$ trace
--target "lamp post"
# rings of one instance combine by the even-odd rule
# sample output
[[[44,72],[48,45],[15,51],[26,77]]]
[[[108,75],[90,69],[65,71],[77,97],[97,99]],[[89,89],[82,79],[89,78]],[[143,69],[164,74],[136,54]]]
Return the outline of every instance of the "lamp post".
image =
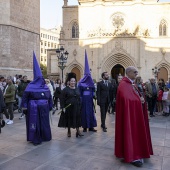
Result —
[[[152,67],[152,72],[154,76],[156,81],[157,81],[158,74],[160,71],[160,69],[156,67],[154,67],[153,69]]]
[[[68,57],[68,53],[69,54],[66,50],[64,53],[64,49],[62,45],[60,48],[56,50],[58,61],[58,67],[61,69],[62,73],[62,84],[63,82],[63,70],[65,69]]]

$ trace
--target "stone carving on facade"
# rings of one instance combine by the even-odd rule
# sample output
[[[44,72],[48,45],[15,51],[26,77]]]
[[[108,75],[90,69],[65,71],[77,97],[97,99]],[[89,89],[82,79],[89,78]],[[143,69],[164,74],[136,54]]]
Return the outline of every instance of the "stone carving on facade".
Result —
[[[148,29],[140,29],[142,28],[138,29],[137,28],[133,31],[129,31],[128,28],[126,28],[119,30],[121,29],[117,30],[116,29],[114,30],[110,30],[104,29],[98,28],[100,29],[92,30],[87,31],[87,37],[91,37],[89,38],[96,37],[149,37],[150,35],[149,31],[150,32]]]
[[[114,15],[112,19],[112,23],[116,30],[120,30],[124,24],[125,22],[122,14],[120,13],[118,13]]]
[[[74,57],[76,57],[77,53],[76,48],[73,52]]]
[[[122,45],[121,41],[116,41],[115,45],[115,49],[118,51],[120,51],[123,47],[123,43]]]

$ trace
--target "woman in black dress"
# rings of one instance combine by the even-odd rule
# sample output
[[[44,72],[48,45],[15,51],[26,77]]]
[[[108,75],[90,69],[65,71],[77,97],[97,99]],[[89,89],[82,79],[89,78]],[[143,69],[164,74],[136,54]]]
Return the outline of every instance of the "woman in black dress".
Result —
[[[76,137],[81,136],[85,136],[80,133],[79,127],[81,127],[81,113],[80,108],[81,110],[80,94],[79,90],[76,86],[76,75],[73,73],[69,73],[68,76],[69,86],[63,89],[61,97],[61,107],[63,108],[63,112],[61,113],[58,125],[58,127],[63,127],[68,128],[68,132],[67,136],[70,137],[71,137],[71,128],[75,129],[76,127]]]

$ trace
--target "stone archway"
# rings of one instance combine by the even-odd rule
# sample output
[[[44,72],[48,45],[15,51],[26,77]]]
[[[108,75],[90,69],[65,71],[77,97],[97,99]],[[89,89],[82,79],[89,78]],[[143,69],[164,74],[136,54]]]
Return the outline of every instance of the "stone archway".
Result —
[[[75,67],[70,71],[76,74],[77,83],[81,78],[81,74],[80,70],[76,67]]]
[[[135,66],[136,68],[136,64],[134,60],[135,59],[133,59],[130,57],[126,55],[121,53],[116,53],[118,54],[115,54],[107,58],[103,61],[102,70],[103,71],[108,71],[106,72],[111,73],[113,67],[119,64],[120,65],[124,68],[127,68],[129,66]]]

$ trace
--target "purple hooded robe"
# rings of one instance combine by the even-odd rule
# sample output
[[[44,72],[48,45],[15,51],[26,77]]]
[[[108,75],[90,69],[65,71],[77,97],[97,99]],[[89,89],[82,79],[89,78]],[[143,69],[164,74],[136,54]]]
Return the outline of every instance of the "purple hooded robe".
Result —
[[[49,119],[49,112],[52,108],[52,97],[49,88],[47,87],[40,68],[35,55],[33,52],[33,66],[34,80],[28,84],[27,88],[24,92],[22,100],[22,106],[23,108],[27,108],[26,121],[27,137],[27,141],[31,141],[35,145],[39,144],[43,141],[50,141],[52,137],[51,136],[51,131]]]
[[[97,126],[97,123],[96,118],[94,112],[94,106],[95,108],[93,101],[93,97],[95,93],[95,88],[94,83],[92,79],[89,67],[87,55],[85,50],[85,60],[84,77],[79,81],[78,85],[80,92],[82,104],[82,118],[81,123],[82,121],[82,127],[85,128],[92,128]]]

